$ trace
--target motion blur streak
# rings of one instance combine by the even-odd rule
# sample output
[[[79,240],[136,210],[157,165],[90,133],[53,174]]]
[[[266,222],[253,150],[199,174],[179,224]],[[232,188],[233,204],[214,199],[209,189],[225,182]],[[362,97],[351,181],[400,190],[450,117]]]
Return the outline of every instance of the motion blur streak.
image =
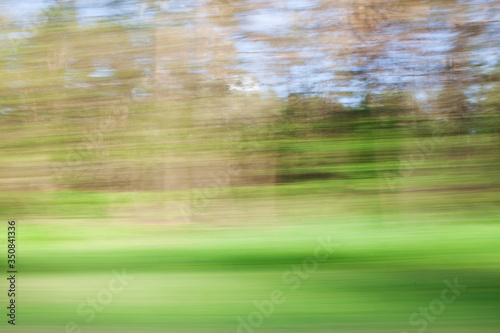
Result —
[[[0,220],[16,219],[17,264],[16,328],[1,314],[0,332],[309,332],[441,332],[487,333],[500,331],[500,145],[500,80],[499,53],[500,12],[497,1],[321,0],[72,0],[3,1],[0,5]],[[3,274],[7,271],[5,227],[0,240]],[[2,274],[1,295],[8,289]],[[0,299],[5,312],[9,300]],[[328,244],[319,248],[319,238]]]

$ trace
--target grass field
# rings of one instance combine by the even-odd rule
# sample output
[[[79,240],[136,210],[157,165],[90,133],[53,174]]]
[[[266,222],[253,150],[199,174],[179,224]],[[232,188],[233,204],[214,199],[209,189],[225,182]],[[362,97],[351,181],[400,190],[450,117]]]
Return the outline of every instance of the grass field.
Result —
[[[364,140],[307,142],[303,140],[288,146],[295,154],[281,164],[292,172],[301,173],[299,165],[305,165],[305,171],[314,169],[306,160],[316,161],[318,171],[347,176],[328,179],[283,183],[277,186],[243,187],[212,193],[191,221],[163,222],[170,209],[162,203],[189,198],[189,192],[160,192],[10,191],[2,194],[2,215],[17,219],[16,327],[7,324],[8,317],[0,322],[1,332],[338,332],[497,332],[500,325],[500,237],[497,157],[480,147],[492,147],[491,137],[478,137],[472,156],[462,153],[453,156],[449,153],[465,145],[454,137],[448,137],[410,173],[396,170],[397,164],[380,158],[360,164],[349,158],[365,145]],[[385,156],[383,150],[396,148],[383,138],[371,143],[376,156]],[[400,156],[411,154],[418,140],[408,141],[399,151]],[[376,170],[377,178],[357,177],[367,170]],[[8,290],[8,281],[3,277],[2,295]],[[6,248],[6,238],[2,236],[0,246]],[[1,297],[5,307],[9,299]],[[384,177],[390,171],[393,179]]]
[[[161,332],[299,332],[422,332],[424,327],[430,332],[492,332],[500,326],[500,226],[495,223],[499,210],[489,206],[474,218],[469,206],[457,206],[460,195],[426,197],[428,204],[402,210],[385,211],[365,204],[392,199],[359,194],[335,198],[322,195],[280,197],[276,202],[271,223],[266,223],[266,216],[254,217],[238,224],[234,220],[209,226],[199,223],[164,226],[141,221],[118,225],[107,219],[84,219],[18,222],[18,270],[17,323],[23,331],[64,332],[69,322],[68,332],[156,331]],[[436,314],[411,316],[440,298],[447,281],[453,284],[456,278],[461,287],[459,295],[442,309],[435,303]],[[110,291],[110,281],[123,272],[129,277],[120,291]],[[331,253],[325,251],[321,260],[315,259],[315,251],[321,241],[332,245]],[[271,307],[269,303],[273,291],[280,291],[280,301]],[[445,200],[456,208],[452,211],[435,208],[445,206]],[[15,332],[3,320],[2,331]],[[255,303],[269,305],[259,311]],[[250,206],[252,198],[249,194],[244,200]],[[95,307],[86,303],[97,299]],[[440,197],[439,203],[429,204]]]

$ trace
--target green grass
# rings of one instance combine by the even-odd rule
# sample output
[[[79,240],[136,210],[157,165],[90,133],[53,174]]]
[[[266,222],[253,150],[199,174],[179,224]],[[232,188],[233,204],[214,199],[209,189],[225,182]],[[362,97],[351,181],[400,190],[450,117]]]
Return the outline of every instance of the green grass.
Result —
[[[410,315],[439,296],[444,287],[443,280],[456,278],[469,288],[430,324],[433,330],[473,327],[476,332],[499,326],[500,320],[496,312],[500,305],[500,256],[500,226],[456,219],[453,223],[429,221],[375,225],[368,219],[350,214],[343,217],[309,218],[307,224],[297,221],[277,226],[252,225],[217,228],[197,224],[178,226],[125,225],[118,227],[104,223],[74,224],[46,223],[42,226],[19,220],[18,324],[25,328],[34,327],[60,332],[68,321],[75,321],[85,331],[110,331],[128,328],[133,331],[237,331],[237,317],[246,317],[256,310],[252,302],[268,300],[272,291],[278,289],[286,295],[286,302],[276,306],[274,314],[265,320],[257,331],[312,331],[415,330],[407,321]],[[123,270],[135,278],[123,291],[114,295],[112,300],[89,324],[76,312],[77,306],[107,287],[113,271]],[[330,237],[337,246],[333,254],[300,282],[300,286],[294,291],[291,283],[283,280],[283,274],[314,254],[318,237]],[[305,220],[307,208],[295,211]],[[9,329],[4,322],[1,330]]]
[[[83,332],[238,332],[238,318],[246,318],[256,310],[254,302],[268,302],[273,291],[280,290],[286,298],[254,332],[416,332],[420,326],[410,325],[410,316],[440,297],[445,281],[456,279],[468,288],[428,325],[427,332],[493,332],[500,327],[500,237],[497,157],[484,151],[480,143],[469,160],[460,150],[456,156],[449,155],[463,143],[447,137],[440,147],[407,177],[398,176],[395,190],[389,189],[382,172],[398,168],[398,162],[384,154],[396,148],[402,156],[413,153],[414,141],[392,142],[385,138],[372,142],[376,158],[361,167],[352,158],[364,153],[364,140],[323,140],[290,144],[292,156],[282,161],[293,173],[302,168],[307,172],[323,168],[313,163],[331,163],[327,171],[347,174],[346,178],[285,183],[278,186],[249,186],[213,193],[189,224],[167,224],[163,219],[171,209],[160,209],[165,202],[189,202],[191,191],[159,192],[12,191],[2,193],[1,215],[18,217],[18,266],[17,329],[32,332],[63,332],[67,322],[75,322]],[[85,302],[107,288],[114,273],[123,269],[135,278],[89,321],[76,310]],[[335,252],[299,281],[298,287],[284,276],[314,254],[320,237],[330,237],[336,245]],[[0,332],[15,332],[3,319],[0,323]],[[375,170],[373,179],[358,176],[370,168]],[[487,147],[492,147],[489,138],[477,138]],[[6,302],[7,283],[4,279],[2,302]],[[0,247],[6,249],[5,237],[0,237]]]

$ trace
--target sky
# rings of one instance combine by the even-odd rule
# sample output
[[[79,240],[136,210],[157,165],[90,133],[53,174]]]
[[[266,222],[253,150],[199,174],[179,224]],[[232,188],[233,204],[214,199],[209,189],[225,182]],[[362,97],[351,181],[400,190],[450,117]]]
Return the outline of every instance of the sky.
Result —
[[[289,66],[287,76],[276,71],[276,56],[281,51],[265,41],[254,40],[244,35],[259,34],[271,36],[280,36],[292,29],[297,17],[319,6],[318,0],[283,0],[269,1],[249,0],[261,3],[257,9],[248,11],[238,17],[240,34],[233,38],[240,62],[239,68],[247,72],[257,80],[262,87],[270,88],[280,97],[285,97],[291,92],[313,92],[318,94],[327,93],[333,90],[337,92],[362,90],[362,83],[353,78],[348,87],[336,83],[336,70],[372,70],[383,67],[384,71],[377,71],[376,79],[387,86],[410,85],[414,86],[416,99],[424,101],[438,82],[433,82],[433,76],[427,74],[438,73],[442,68],[444,57],[452,46],[453,32],[445,29],[432,29],[404,42],[399,41],[389,44],[384,57],[365,68],[344,63],[333,63],[326,54],[314,47],[314,41],[311,47],[302,49],[302,54],[308,54],[310,60],[300,65]],[[52,2],[45,0],[28,0],[23,1],[5,0],[0,5],[1,10],[8,13],[13,20],[23,25],[34,21],[34,17]],[[500,48],[498,43],[492,43],[500,33],[500,24],[492,23],[486,35],[487,40],[483,40],[484,47],[472,52],[476,62],[482,66],[482,70],[490,69],[497,64],[500,57]],[[79,18],[83,24],[91,22],[97,18],[113,14],[112,10],[102,5],[104,1],[90,0],[76,0]],[[170,12],[179,12],[188,11],[196,5],[196,1],[182,0],[158,1],[161,9]],[[500,11],[482,11],[479,6],[470,8],[467,14],[469,19],[495,20],[500,18]],[[360,100],[360,96],[346,96],[338,98],[340,102],[346,104],[357,104]],[[128,6],[126,9],[137,13],[139,17],[148,17],[144,6]],[[92,75],[100,76],[113,75],[104,68]],[[427,22],[429,27],[440,23],[438,7],[435,22]],[[477,5],[486,3],[490,0],[474,0],[468,4],[473,3]],[[426,51],[419,54],[412,51],[416,49]]]

